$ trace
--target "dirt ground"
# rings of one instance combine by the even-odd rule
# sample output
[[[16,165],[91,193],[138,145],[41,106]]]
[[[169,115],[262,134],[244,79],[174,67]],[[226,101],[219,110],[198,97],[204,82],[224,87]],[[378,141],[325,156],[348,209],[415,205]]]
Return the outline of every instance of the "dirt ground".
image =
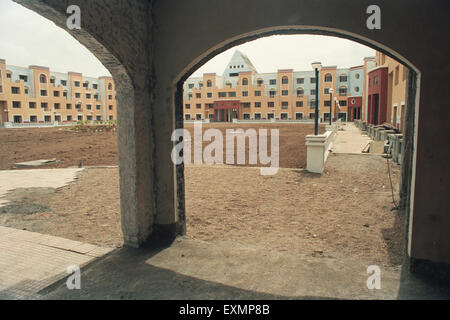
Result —
[[[0,170],[14,169],[14,163],[44,159],[56,159],[61,161],[57,164],[44,166],[40,168],[62,168],[76,166],[82,161],[83,166],[101,166],[118,165],[117,138],[117,132],[99,132],[93,133],[72,131],[68,128],[31,128],[29,129],[0,129]],[[305,134],[313,134],[313,124],[218,124],[203,124],[203,131],[212,128],[220,129],[224,135],[227,128],[234,129],[240,128],[244,130],[252,128],[256,130],[263,128],[269,129],[269,138],[271,129],[279,129],[280,161],[280,167],[287,168],[303,168],[306,164],[306,157]],[[194,138],[193,125],[189,123],[186,127]],[[324,132],[324,126],[320,125],[320,132]],[[203,146],[207,146],[211,142],[204,142]],[[246,150],[248,156],[248,141]],[[224,156],[226,145],[224,142]],[[270,142],[268,147],[270,153]]]
[[[282,169],[275,176],[261,176],[258,169],[224,166],[191,165],[186,167],[186,191],[187,235],[191,238],[215,242],[225,241],[243,245],[257,246],[261,249],[316,257],[355,258],[382,265],[398,265],[402,263],[405,232],[405,214],[391,210],[393,206],[386,162],[381,156],[365,155],[333,155],[329,157],[324,175],[320,176],[295,169]],[[120,224],[118,176],[118,168],[89,168],[80,173],[77,181],[58,190],[38,189],[20,189],[8,195],[11,202],[9,209],[0,214],[0,225],[49,234],[100,245],[120,246],[122,242]],[[399,166],[392,164],[392,171],[396,198],[398,202]],[[23,214],[27,209],[30,214]]]

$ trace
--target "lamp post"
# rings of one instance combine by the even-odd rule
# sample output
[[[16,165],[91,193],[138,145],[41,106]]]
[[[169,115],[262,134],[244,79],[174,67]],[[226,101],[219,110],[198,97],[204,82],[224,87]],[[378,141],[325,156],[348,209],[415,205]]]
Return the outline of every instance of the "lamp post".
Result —
[[[321,62],[312,62],[312,67],[315,71],[316,90],[315,93],[316,97],[315,102],[315,124],[314,133],[317,137],[318,133],[318,131],[319,121],[318,123],[319,117],[319,100],[318,96],[319,90],[319,73],[322,67]]]
[[[333,102],[332,104],[333,101],[332,96],[333,92],[333,88],[331,88],[329,89],[330,99],[330,125],[332,125],[332,106]]]

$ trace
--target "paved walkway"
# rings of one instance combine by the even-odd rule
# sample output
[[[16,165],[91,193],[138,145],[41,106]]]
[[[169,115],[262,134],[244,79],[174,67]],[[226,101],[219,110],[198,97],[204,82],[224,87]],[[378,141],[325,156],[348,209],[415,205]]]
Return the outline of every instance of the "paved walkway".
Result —
[[[84,169],[76,168],[68,168],[64,169],[41,169],[19,170],[0,170],[0,206],[5,205],[7,201],[1,199],[5,195],[10,191],[20,188],[60,188],[75,180],[77,173]]]
[[[101,247],[93,245],[52,236],[26,231],[9,228],[0,226],[0,299],[37,299],[41,296],[37,293],[52,284],[68,276],[67,271],[68,267],[74,265],[81,267],[106,254],[114,249]]]
[[[361,151],[368,145],[371,140],[367,135],[362,133],[352,122],[346,122],[341,127],[344,131],[338,131],[335,141],[331,149],[333,153],[361,154]]]

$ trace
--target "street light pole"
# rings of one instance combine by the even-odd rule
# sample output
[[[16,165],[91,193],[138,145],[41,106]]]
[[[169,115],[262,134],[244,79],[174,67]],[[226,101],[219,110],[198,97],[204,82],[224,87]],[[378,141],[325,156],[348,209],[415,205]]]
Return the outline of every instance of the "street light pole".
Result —
[[[330,125],[332,125],[332,105],[333,99],[332,101],[333,88],[331,88],[329,89],[330,99],[330,120],[329,118],[330,122]]]
[[[315,96],[316,96],[315,101],[315,122],[314,133],[317,137],[319,130],[318,131],[319,124],[319,94],[318,96],[319,90],[319,74],[321,67],[321,63],[319,62],[315,62],[311,64],[315,72],[316,89]]]

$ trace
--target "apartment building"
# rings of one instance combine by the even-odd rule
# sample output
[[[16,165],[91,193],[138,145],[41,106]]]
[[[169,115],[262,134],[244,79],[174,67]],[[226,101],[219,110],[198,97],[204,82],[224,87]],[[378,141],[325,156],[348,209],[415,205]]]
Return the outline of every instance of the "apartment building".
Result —
[[[79,73],[73,72],[65,73],[53,72],[48,67],[36,66],[29,66],[28,68],[6,65],[6,61],[0,59],[0,124],[5,122],[22,123],[65,123],[76,122],[80,120],[91,120],[104,121],[117,119],[117,107],[114,83],[112,77],[102,77],[98,78],[86,77]]]
[[[218,122],[230,122],[234,119],[247,120],[291,120],[314,119],[315,114],[316,82],[314,70],[302,71],[295,71],[291,69],[279,70],[273,73],[258,73],[256,69],[248,57],[243,53],[236,51],[227,66],[223,74],[207,73],[200,77],[191,77],[184,83],[184,120],[202,120],[207,119]],[[337,68],[337,66],[323,66],[320,72],[319,87],[319,115],[321,121],[329,121],[329,117],[351,121],[362,118],[363,114],[365,79],[368,65],[366,61],[363,65],[350,68]],[[334,91],[330,97],[330,87]]]
[[[403,131],[405,110],[406,92],[407,67],[393,59],[380,52],[376,52],[375,66],[369,70],[368,75],[367,122],[376,125],[388,123],[397,129]]]

